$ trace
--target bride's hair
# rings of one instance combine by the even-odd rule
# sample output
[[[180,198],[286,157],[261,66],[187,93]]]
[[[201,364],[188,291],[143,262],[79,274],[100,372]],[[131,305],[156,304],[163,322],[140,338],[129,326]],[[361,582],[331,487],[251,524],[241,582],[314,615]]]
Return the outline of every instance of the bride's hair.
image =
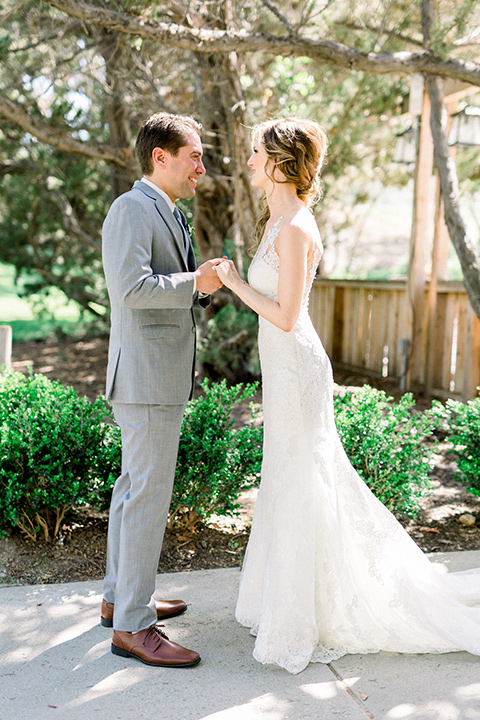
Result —
[[[298,197],[305,203],[307,207],[311,207],[321,196],[321,183],[318,176],[325,157],[327,146],[327,138],[323,129],[314,121],[307,119],[284,118],[275,120],[270,120],[258,125],[253,128],[252,137],[257,140],[264,146],[269,162],[269,168],[265,167],[265,172],[273,182],[293,183],[296,188]],[[254,234],[255,246],[259,243],[270,215],[265,195],[260,202],[261,214],[257,221]],[[283,174],[286,180],[278,180],[273,177],[277,167]]]

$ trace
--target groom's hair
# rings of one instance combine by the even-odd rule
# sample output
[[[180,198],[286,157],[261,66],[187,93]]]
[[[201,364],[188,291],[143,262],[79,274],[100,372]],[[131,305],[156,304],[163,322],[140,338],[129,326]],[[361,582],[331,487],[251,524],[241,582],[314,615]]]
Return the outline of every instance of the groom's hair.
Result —
[[[152,115],[144,122],[140,130],[136,141],[135,150],[142,172],[147,176],[153,172],[152,152],[157,146],[175,156],[179,153],[180,148],[187,144],[186,134],[193,131],[201,135],[202,125],[191,117],[161,112]]]

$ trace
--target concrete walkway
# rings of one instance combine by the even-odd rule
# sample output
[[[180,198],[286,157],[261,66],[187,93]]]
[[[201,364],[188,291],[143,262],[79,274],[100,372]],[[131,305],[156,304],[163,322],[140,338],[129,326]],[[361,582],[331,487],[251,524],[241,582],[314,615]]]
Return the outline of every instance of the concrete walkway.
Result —
[[[384,653],[365,656],[347,656],[329,665],[313,664],[295,677],[280,669],[258,664],[252,657],[253,640],[248,630],[239,626],[233,616],[239,577],[239,569],[222,569],[168,574],[157,577],[159,597],[182,598],[191,603],[186,614],[165,623],[170,638],[202,653],[202,664],[190,669],[158,669],[110,654],[111,631],[98,624],[103,585],[100,581],[63,584],[0,588],[0,720],[92,720],[306,720],[310,718],[320,720],[480,720],[480,658],[462,652],[443,655],[399,655]],[[432,556],[450,571],[480,566],[480,552],[461,552]]]

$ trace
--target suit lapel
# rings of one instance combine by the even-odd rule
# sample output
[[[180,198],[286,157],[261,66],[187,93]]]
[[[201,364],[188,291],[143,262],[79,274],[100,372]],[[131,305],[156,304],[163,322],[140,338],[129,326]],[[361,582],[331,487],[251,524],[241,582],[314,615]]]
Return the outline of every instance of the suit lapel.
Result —
[[[140,181],[136,181],[133,186],[136,187],[153,200],[157,211],[162,218],[169,229],[181,254],[182,259],[184,260],[185,266],[188,270],[188,264],[186,254],[185,243],[183,233],[165,200],[157,193],[147,185]]]
[[[157,210],[169,228],[181,253],[182,257],[186,263],[187,259],[186,256],[185,241],[183,233],[171,211],[164,199],[159,196],[155,200],[155,205]]]

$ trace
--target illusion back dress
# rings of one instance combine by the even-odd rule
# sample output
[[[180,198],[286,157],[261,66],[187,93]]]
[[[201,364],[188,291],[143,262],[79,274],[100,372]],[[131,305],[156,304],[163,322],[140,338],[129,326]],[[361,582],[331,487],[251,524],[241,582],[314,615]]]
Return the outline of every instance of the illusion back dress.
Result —
[[[480,655],[480,569],[444,575],[433,565],[382,503],[374,496],[349,462],[336,430],[333,405],[333,380],[330,362],[308,315],[308,298],[320,256],[320,248],[314,252],[298,322],[288,333],[259,317],[259,345],[262,373],[264,423],[264,450],[260,488],[243,567],[236,613],[237,620],[255,635],[254,658],[263,663],[274,663],[296,674],[312,662],[328,662],[348,653],[372,653],[380,650],[406,653],[445,652],[464,650]],[[277,300],[279,261],[274,245],[281,219],[264,236],[249,269],[249,284],[264,296]]]

